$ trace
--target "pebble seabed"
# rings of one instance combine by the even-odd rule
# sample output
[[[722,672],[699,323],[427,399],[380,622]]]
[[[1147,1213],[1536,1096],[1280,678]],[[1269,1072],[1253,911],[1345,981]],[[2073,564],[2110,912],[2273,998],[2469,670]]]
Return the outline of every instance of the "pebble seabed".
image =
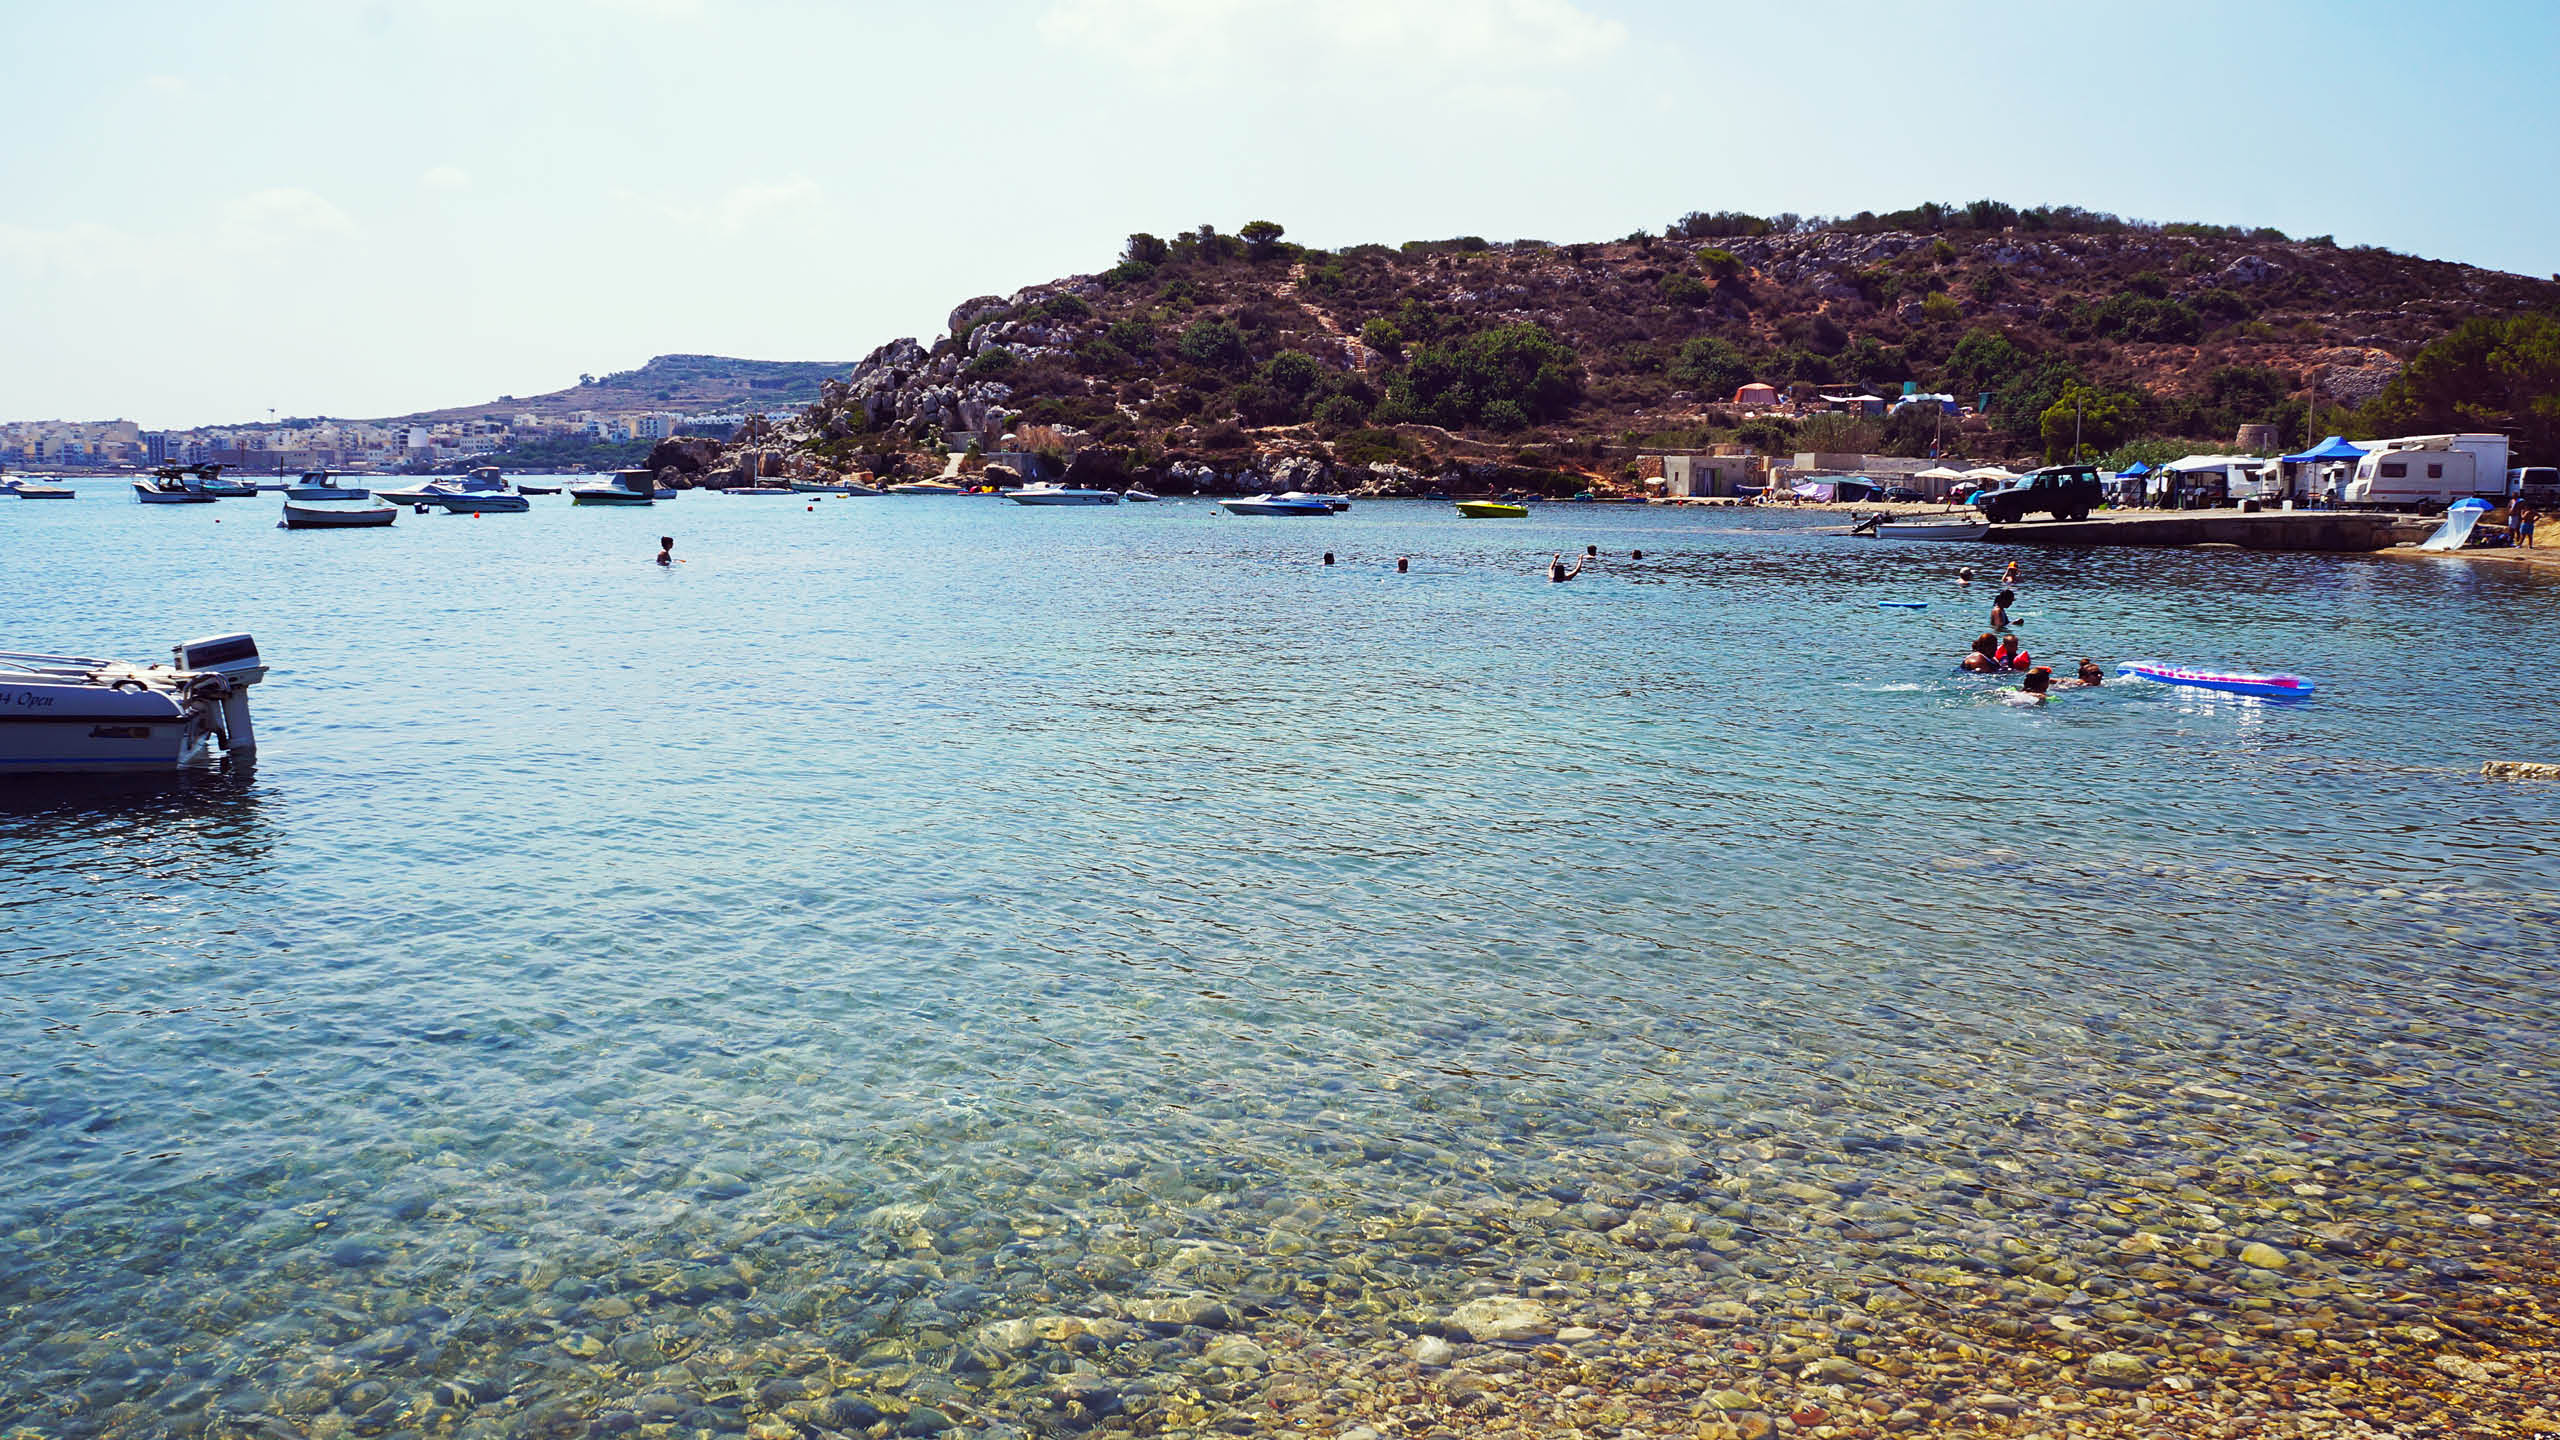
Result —
[[[1941,1022],[1881,1004],[1841,1017],[1838,1051],[1811,1035],[1660,1019],[1601,1042],[1574,1024],[1450,1024],[1359,1085],[1275,1047],[1253,1089],[1218,1079],[1141,1094],[1094,1084],[1056,1086],[1034,1129],[962,1100],[850,1150],[724,1134],[737,1118],[705,1113],[699,1145],[588,1172],[448,1126],[351,1146],[347,1168],[258,1174],[229,1213],[126,1223],[16,1210],[0,1267],[6,1436],[492,1436],[1567,1435],[2491,1435],[2553,1432],[2555,1241],[2546,1137],[2515,1128],[2517,1098],[2545,1093],[2502,1024],[2449,1028],[2407,1000],[2173,1024],[2096,1011],[1958,1043]],[[1649,1075],[1601,1094],[1536,1077],[1650,1047]],[[1932,1057],[1885,1071],[1849,1059],[1884,1040]],[[1132,1137],[1132,1106],[1164,1119]]]

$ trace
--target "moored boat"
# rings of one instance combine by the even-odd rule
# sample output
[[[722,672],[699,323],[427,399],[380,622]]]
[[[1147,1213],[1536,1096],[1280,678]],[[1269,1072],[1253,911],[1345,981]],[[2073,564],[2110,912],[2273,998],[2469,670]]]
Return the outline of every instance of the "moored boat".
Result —
[[[228,754],[245,755],[256,748],[245,691],[268,674],[252,638],[247,633],[202,638],[175,647],[174,664],[147,665],[64,655],[0,652],[0,694],[10,698],[0,709],[0,775],[63,773],[124,773],[174,770],[204,757],[216,738]]]
[[[1132,487],[1122,493],[1122,499],[1128,503],[1153,503],[1159,501],[1159,496],[1142,488]]]
[[[572,503],[584,505],[651,505],[660,493],[656,487],[654,473],[644,470],[622,470],[614,472],[609,483],[597,485],[579,485],[567,487]]]
[[[283,503],[280,527],[290,529],[365,528],[390,526],[398,514],[397,507],[386,504],[334,505],[287,500]]]
[[[12,495],[22,499],[67,499],[76,498],[76,492],[72,487],[45,483],[26,479],[0,479],[0,494]]]
[[[879,496],[886,492],[872,486],[854,480],[823,481],[797,480],[791,482],[789,487],[794,493],[852,496]]]
[[[525,495],[509,492],[442,492],[432,494],[428,503],[440,506],[448,513],[522,513],[530,510],[530,501]]]
[[[299,482],[285,488],[283,493],[289,501],[348,501],[369,499],[371,494],[368,488],[349,487],[333,483],[333,477],[326,472],[310,472],[301,476]]]
[[[131,483],[137,502],[148,504],[178,504],[213,503],[218,497],[193,487],[178,478],[156,477],[150,480],[137,480]]]
[[[1977,541],[1983,539],[1991,527],[1986,522],[1879,522],[1873,529],[1878,538],[1933,541]]]
[[[1037,482],[1001,492],[1005,498],[1023,506],[1097,506],[1118,504],[1121,498],[1119,494],[1108,490],[1068,486],[1053,482]]]
[[[970,493],[963,487],[946,481],[927,481],[903,482],[886,487],[888,494],[954,496]]]
[[[1525,505],[1511,502],[1490,500],[1466,500],[1454,502],[1457,513],[1465,518],[1525,518],[1529,512]]]
[[[1266,495],[1219,501],[1220,506],[1230,513],[1246,516],[1329,516],[1335,513],[1334,506],[1323,497],[1292,493],[1288,495]]]

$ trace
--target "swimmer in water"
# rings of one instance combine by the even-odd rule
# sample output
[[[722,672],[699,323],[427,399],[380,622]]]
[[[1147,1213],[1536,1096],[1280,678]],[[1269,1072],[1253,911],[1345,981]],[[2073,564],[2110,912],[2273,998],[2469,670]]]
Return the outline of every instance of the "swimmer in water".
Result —
[[[1560,553],[1552,554],[1548,578],[1551,583],[1559,583],[1577,578],[1583,571],[1585,561],[1578,559],[1569,571],[1563,564]]]
[[[1399,556],[1396,566],[1398,574],[1408,573],[1409,565],[1408,557]]]
[[[2049,667],[2038,666],[2029,671],[2021,683],[2020,692],[2040,700],[2048,693],[2051,683],[2051,671]]]
[[[2004,601],[1995,600],[1988,622],[1994,631],[2004,631],[2009,628],[2010,622]]]
[[[674,542],[672,537],[661,537],[661,548],[655,558],[655,563],[663,567],[678,563],[672,555],[672,549]]]
[[[1960,567],[1955,582],[1961,587],[1969,587],[1972,582],[1974,574],[1973,568],[1969,566]]]
[[[1331,566],[1335,564],[1335,558],[1333,552],[1323,552],[1322,559],[1323,566]]]
[[[2019,576],[2019,568],[2017,560],[2013,559],[2007,563],[2002,582],[2004,587],[2013,586],[2017,583]]]
[[[2104,671],[2090,659],[2083,657],[2078,663],[2078,683],[2085,687],[2097,687],[2103,685]]]
[[[1992,634],[1986,632],[1976,640],[1961,662],[1961,668],[1970,673],[1990,673],[1999,670],[1999,663],[1995,658],[1997,642]]]

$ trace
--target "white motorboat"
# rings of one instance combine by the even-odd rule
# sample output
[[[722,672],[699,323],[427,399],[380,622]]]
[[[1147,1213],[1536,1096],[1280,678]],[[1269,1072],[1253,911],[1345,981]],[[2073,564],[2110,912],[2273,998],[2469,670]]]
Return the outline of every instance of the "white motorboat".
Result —
[[[1121,493],[1122,499],[1128,503],[1154,503],[1160,500],[1159,496],[1141,488],[1133,487]]]
[[[212,741],[219,739],[227,755],[246,755],[256,748],[246,691],[268,674],[251,636],[245,633],[208,637],[176,646],[172,665],[140,665],[75,656],[0,652],[0,775],[173,771],[205,757]]]
[[[665,492],[658,490],[653,472],[642,470],[615,471],[610,483],[598,485],[575,485],[567,488],[573,504],[592,505],[650,505]]]
[[[451,491],[432,494],[428,502],[440,506],[449,513],[521,513],[531,509],[529,499],[523,495],[510,492],[468,492]]]
[[[0,479],[0,494],[11,495],[24,499],[67,499],[76,498],[76,492],[69,486],[47,484],[37,481],[25,479]]]
[[[969,493],[964,487],[939,480],[904,482],[887,486],[887,493],[901,495],[922,495],[957,496]]]
[[[397,507],[381,503],[351,505],[304,502],[288,499],[283,503],[280,529],[366,528],[387,526],[393,523],[398,513]]]
[[[302,475],[299,482],[284,489],[283,493],[288,500],[308,502],[317,501],[351,501],[368,499],[372,495],[370,489],[335,485],[327,472],[312,472]]]
[[[1343,497],[1299,491],[1290,491],[1282,494],[1277,498],[1288,501],[1311,501],[1324,503],[1335,513],[1347,511],[1350,507],[1350,501]]]
[[[150,480],[135,480],[132,486],[137,502],[148,504],[186,504],[214,502],[218,497],[194,487],[179,478],[156,477]]]
[[[807,494],[824,494],[846,496],[879,496],[885,494],[883,490],[855,481],[816,481],[798,480],[790,482],[790,488],[793,492]]]
[[[1977,541],[1983,539],[1990,527],[1986,522],[1934,521],[1930,522],[1881,522],[1874,528],[1878,538],[1937,541]]]
[[[1233,514],[1249,516],[1329,516],[1337,512],[1326,497],[1292,492],[1282,495],[1249,497],[1219,501],[1221,507]]]
[[[1119,504],[1122,496],[1109,490],[1067,486],[1053,482],[1036,482],[1013,489],[1002,491],[1002,495],[1017,504],[1028,506],[1090,506]]]

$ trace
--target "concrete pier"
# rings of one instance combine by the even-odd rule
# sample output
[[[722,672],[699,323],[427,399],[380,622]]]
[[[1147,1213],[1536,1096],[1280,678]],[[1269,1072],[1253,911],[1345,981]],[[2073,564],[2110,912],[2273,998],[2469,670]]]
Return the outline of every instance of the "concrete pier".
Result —
[[[2083,521],[2032,521],[1992,526],[1983,539],[1988,542],[2104,546],[2177,546],[2221,544],[2261,550],[2368,552],[2423,539],[2438,523],[2422,517],[2359,511],[2243,511],[2236,509],[2215,510],[2106,512]]]

